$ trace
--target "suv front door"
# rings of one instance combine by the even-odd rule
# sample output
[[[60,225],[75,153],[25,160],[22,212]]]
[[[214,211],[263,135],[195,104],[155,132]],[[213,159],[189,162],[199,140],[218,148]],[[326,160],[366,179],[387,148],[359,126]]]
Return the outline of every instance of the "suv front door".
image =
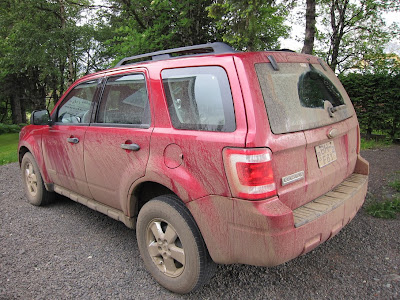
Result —
[[[42,144],[45,163],[51,180],[56,184],[87,197],[92,198],[86,182],[85,172],[83,159],[84,143],[84,136],[90,122],[98,80],[91,80],[77,85],[67,94],[62,102],[53,113],[52,119],[55,123],[46,130],[43,134]]]
[[[150,137],[153,129],[151,124],[149,99],[147,89],[145,72],[134,73],[112,76],[107,79],[100,102],[95,122],[87,129],[85,137],[84,160],[87,180],[90,191],[94,199],[109,206],[126,212],[127,207],[124,207],[131,184],[140,177],[144,176],[149,154]]]

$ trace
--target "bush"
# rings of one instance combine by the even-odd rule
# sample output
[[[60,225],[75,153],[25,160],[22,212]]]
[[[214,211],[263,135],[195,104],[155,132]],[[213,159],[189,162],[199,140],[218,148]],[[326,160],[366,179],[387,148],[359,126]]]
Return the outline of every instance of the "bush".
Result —
[[[393,140],[400,136],[400,75],[384,74],[368,74],[351,73],[339,76],[354,105],[360,125],[361,131],[366,133],[369,140],[374,132],[378,131],[388,136]]]
[[[18,124],[20,125],[14,124],[4,124],[0,123],[0,134],[11,133],[19,133],[22,127],[26,125],[27,124]]]

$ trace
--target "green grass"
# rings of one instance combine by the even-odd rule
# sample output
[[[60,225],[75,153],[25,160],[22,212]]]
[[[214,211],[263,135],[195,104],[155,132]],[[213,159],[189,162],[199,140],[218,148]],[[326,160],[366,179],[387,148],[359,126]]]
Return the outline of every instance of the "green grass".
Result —
[[[396,214],[400,212],[400,198],[394,198],[392,199],[388,199],[382,202],[374,202],[369,204],[366,208],[367,213],[375,217],[380,218],[388,219],[392,219],[396,218]]]
[[[4,134],[0,135],[0,165],[8,164],[9,163],[18,161],[18,156],[17,152],[19,135],[18,133],[10,133],[8,134]]]
[[[390,219],[394,219],[400,212],[400,171],[396,171],[392,176],[392,181],[387,184],[386,189],[387,195],[380,201],[374,197],[375,199],[366,206],[366,212],[371,215],[378,218]]]
[[[392,144],[391,141],[376,141],[372,139],[371,140],[367,140],[363,138],[361,138],[361,150],[371,149],[387,147],[391,145]]]
[[[400,180],[398,179],[394,181],[389,183],[389,186],[392,187],[395,191],[400,192]]]

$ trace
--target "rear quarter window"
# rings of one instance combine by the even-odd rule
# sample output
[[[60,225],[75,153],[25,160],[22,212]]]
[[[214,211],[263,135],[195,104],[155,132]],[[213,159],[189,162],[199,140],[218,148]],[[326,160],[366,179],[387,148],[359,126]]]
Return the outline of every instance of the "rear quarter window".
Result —
[[[193,67],[174,69],[167,69],[162,71],[162,76],[163,84],[171,120],[173,127],[179,129],[209,131],[233,132],[236,128],[232,96],[227,75],[223,68],[214,66],[208,67]]]

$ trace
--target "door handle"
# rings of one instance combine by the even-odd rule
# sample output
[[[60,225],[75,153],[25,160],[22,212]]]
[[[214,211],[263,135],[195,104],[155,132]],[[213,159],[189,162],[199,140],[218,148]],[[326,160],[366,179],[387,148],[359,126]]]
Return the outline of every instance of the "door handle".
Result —
[[[67,142],[74,144],[75,144],[79,143],[79,139],[75,137],[69,137],[71,138],[67,138]]]
[[[136,151],[138,151],[140,148],[140,146],[134,143],[130,144],[121,144],[121,148],[125,150]]]

